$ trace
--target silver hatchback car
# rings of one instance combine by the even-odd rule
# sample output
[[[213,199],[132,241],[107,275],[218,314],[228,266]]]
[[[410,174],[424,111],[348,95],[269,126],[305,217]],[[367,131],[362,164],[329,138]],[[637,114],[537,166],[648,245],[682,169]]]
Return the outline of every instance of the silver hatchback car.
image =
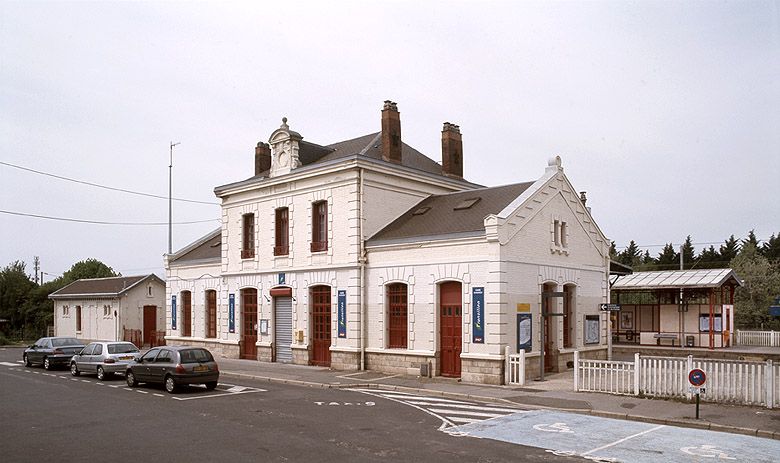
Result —
[[[140,352],[138,348],[131,342],[110,341],[100,341],[90,343],[79,353],[73,356],[70,363],[71,375],[78,376],[82,373],[97,375],[98,380],[103,380],[108,378],[115,373],[124,373],[128,365]]]

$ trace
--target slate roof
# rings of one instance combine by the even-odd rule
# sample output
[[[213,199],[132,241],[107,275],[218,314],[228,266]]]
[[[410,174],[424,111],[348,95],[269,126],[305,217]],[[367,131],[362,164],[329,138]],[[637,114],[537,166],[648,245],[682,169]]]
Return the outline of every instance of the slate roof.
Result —
[[[535,182],[526,182],[515,184],[470,190],[440,195],[433,195],[425,198],[367,240],[369,245],[385,244],[426,240],[446,239],[461,236],[475,236],[484,234],[484,220],[486,216],[498,213],[530,187]],[[469,200],[478,199],[469,207],[461,209],[457,206],[465,206]]]
[[[49,295],[49,299],[80,297],[118,297],[148,279],[152,279],[164,286],[165,282],[152,273],[148,275],[111,277],[107,278],[87,279],[81,279],[73,282]]]
[[[352,156],[362,156],[366,158],[384,162],[382,158],[382,149],[381,132],[376,132],[352,139],[338,142],[324,146],[304,141],[299,141],[299,159],[302,167],[309,166]],[[438,163],[402,141],[402,166],[446,178],[451,181],[459,182],[472,187],[477,185],[462,179],[445,176],[442,172],[442,166]],[[218,196],[220,191],[228,187],[269,177],[269,169],[242,181],[216,187],[215,192]],[[386,162],[390,165],[396,164]]]
[[[671,271],[638,272],[618,278],[612,285],[612,290],[642,290],[665,289],[694,288],[717,288],[732,280],[738,287],[743,285],[732,269],[724,269],[683,270]]]
[[[214,261],[219,262],[221,259],[221,228],[218,228],[207,235],[187,246],[171,256],[169,263],[176,265],[181,264]]]

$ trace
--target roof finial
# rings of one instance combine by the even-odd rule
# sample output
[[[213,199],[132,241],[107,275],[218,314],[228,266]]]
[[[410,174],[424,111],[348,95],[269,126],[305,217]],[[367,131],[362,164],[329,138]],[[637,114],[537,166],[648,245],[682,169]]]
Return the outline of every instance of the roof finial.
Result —
[[[288,120],[287,117],[283,117],[282,119],[282,123],[281,128],[285,129],[289,129],[289,127],[287,123]]]

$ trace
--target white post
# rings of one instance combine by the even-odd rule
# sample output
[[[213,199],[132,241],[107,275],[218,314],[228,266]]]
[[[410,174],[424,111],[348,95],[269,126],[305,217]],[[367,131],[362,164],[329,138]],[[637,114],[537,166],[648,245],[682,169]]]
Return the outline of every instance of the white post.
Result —
[[[519,353],[520,357],[519,356],[518,373],[518,382],[520,386],[525,386],[525,369],[526,353],[524,349],[521,349]]]
[[[574,390],[576,393],[579,389],[579,371],[580,367],[579,356],[580,354],[578,350],[574,350]]]
[[[775,386],[774,381],[775,379],[773,362],[770,358],[766,362],[765,370],[766,386],[766,406],[768,409],[772,409],[774,404],[774,390]]]
[[[688,386],[688,376],[690,372],[693,368],[693,356],[688,354],[687,359],[687,366],[686,371],[682,373],[683,378],[682,380],[683,386],[683,390],[687,390],[690,391],[691,390],[685,386]],[[691,400],[693,396],[690,392],[687,392],[686,394],[687,400]]]
[[[777,347],[778,345],[776,338],[776,332],[772,330],[771,333],[771,339],[770,346],[773,347]]]
[[[640,392],[640,354],[635,352],[634,363],[634,395],[638,396]]]
[[[735,346],[741,345],[740,334],[740,330],[737,330],[736,329],[734,342]]]

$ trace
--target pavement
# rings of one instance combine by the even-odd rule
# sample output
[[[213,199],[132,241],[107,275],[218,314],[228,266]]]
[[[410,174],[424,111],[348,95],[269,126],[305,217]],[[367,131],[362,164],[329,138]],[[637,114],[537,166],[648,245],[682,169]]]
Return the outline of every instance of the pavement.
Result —
[[[780,410],[764,408],[702,402],[700,406],[700,419],[695,419],[695,404],[683,401],[642,398],[631,396],[577,392],[573,391],[573,371],[547,376],[545,381],[530,381],[524,386],[499,386],[463,383],[458,380],[437,377],[430,378],[402,375],[390,375],[373,371],[343,371],[317,367],[222,358],[218,362],[223,376],[323,388],[371,388],[411,392],[439,396],[516,405],[532,409],[552,409],[611,418],[734,433],[780,440]]]

